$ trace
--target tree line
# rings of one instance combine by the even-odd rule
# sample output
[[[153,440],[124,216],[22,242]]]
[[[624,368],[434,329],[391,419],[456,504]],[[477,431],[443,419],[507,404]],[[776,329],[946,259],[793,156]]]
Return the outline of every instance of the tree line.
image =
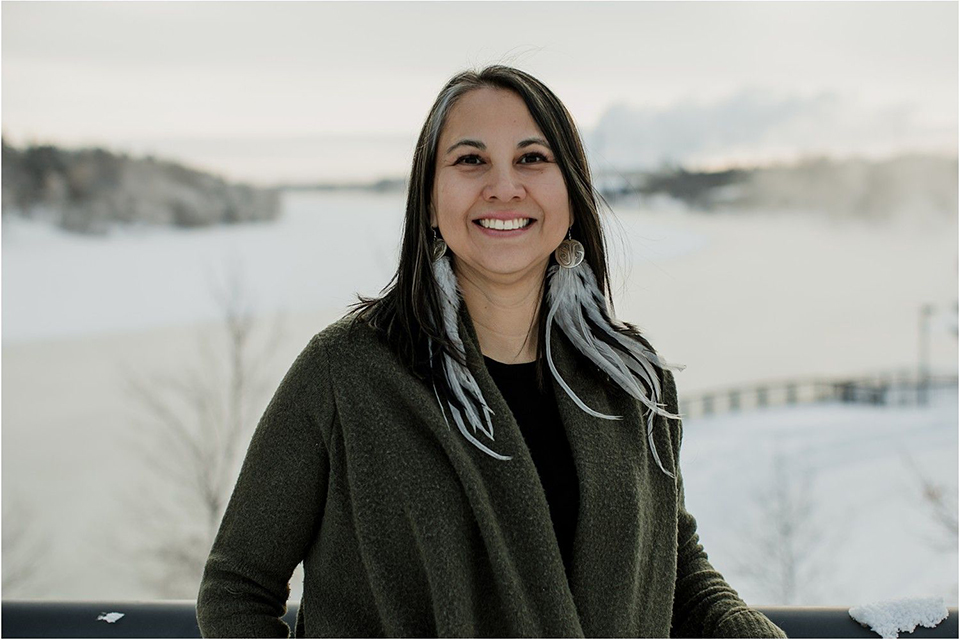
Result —
[[[196,227],[275,219],[280,215],[279,191],[232,183],[217,176],[153,157],[137,158],[96,148],[69,150],[51,145],[36,145],[18,149],[2,140],[2,217],[17,215],[47,221],[73,232],[96,234],[103,233],[116,223],[187,227]]]

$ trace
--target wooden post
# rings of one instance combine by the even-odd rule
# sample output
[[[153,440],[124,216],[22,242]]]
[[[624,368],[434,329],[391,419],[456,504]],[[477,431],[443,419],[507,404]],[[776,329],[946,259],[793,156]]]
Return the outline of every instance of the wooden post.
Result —
[[[917,383],[917,400],[919,405],[926,405],[928,401],[929,353],[929,318],[934,314],[934,308],[932,304],[923,304],[920,309],[919,330],[918,378]]]
[[[788,405],[796,404],[798,400],[797,386],[796,382],[788,384],[786,389],[787,393],[787,399],[786,401]]]

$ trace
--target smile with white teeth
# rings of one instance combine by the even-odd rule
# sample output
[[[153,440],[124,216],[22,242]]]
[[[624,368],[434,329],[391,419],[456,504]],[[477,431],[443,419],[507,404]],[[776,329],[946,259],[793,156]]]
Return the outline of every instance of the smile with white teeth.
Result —
[[[525,227],[532,222],[532,219],[526,218],[519,218],[511,220],[489,219],[482,219],[478,220],[478,223],[485,228],[500,230],[513,230]]]

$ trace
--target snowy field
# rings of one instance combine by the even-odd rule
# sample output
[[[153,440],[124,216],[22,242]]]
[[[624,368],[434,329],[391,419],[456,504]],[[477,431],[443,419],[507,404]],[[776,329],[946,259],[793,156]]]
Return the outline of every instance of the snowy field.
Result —
[[[203,230],[123,230],[102,238],[77,237],[22,220],[4,220],[2,232],[3,486],[5,559],[10,506],[37,538],[49,540],[31,596],[79,599],[152,598],[125,551],[140,526],[119,498],[146,478],[142,456],[128,445],[136,436],[138,409],[124,389],[130,376],[174,373],[197,364],[199,338],[219,317],[214,293],[238,275],[251,309],[264,318],[282,317],[282,339],[262,372],[274,387],[309,337],[342,314],[357,292],[374,295],[389,279],[395,267],[403,203],[401,195],[287,193],[280,222]],[[813,216],[694,215],[662,202],[644,208],[620,206],[609,234],[618,314],[640,325],[668,360],[688,365],[677,377],[681,395],[713,387],[806,375],[844,375],[916,368],[920,304],[937,306],[929,328],[931,364],[937,372],[957,372],[956,316],[946,313],[957,297],[957,221],[905,218],[882,225],[832,221]],[[775,410],[691,421],[686,426],[684,462],[690,510],[698,517],[709,556],[751,603],[771,604],[770,589],[752,577],[742,554],[748,548],[750,518],[761,518],[754,493],[775,483],[777,467],[794,487],[809,482],[797,503],[808,506],[811,554],[803,570],[820,576],[794,589],[797,601],[844,605],[908,595],[941,595],[956,604],[957,553],[932,550],[942,542],[919,498],[913,463],[934,481],[957,489],[957,402],[955,394],[924,410],[829,407]]]
[[[748,602],[833,606],[874,602],[913,596],[942,596],[949,606],[957,606],[957,542],[936,519],[933,508],[923,498],[923,481],[946,488],[946,500],[957,506],[958,394],[952,390],[937,395],[927,407],[866,407],[837,404],[757,411],[687,421],[681,458],[688,508],[698,519],[702,544],[716,567]]]

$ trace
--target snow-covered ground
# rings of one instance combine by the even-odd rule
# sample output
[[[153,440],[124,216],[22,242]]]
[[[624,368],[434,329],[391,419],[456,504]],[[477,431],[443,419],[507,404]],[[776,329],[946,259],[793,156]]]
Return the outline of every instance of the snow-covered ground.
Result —
[[[935,510],[923,496],[923,481],[943,488],[957,515],[958,396],[955,389],[937,393],[927,407],[871,407],[834,404],[772,409],[688,420],[684,426],[684,443],[681,455],[688,509],[697,517],[701,541],[712,562],[748,602],[760,604],[848,605],[916,596],[941,596],[951,606],[957,606],[957,538],[936,521]]]
[[[77,237],[19,219],[2,221],[3,506],[24,505],[33,532],[50,537],[36,594],[54,598],[150,598],[153,594],[136,579],[118,545],[137,528],[117,496],[144,478],[144,462],[124,441],[136,436],[137,408],[124,388],[130,376],[179,371],[196,363],[198,333],[219,317],[212,292],[239,272],[249,305],[263,316],[284,313],[284,334],[263,374],[274,386],[311,335],[341,315],[356,293],[375,294],[389,279],[395,267],[403,204],[399,194],[286,193],[283,218],[277,223],[202,230],[124,230],[103,238]],[[694,215],[659,203],[648,208],[618,207],[609,232],[618,314],[642,327],[668,360],[689,366],[678,377],[680,393],[750,381],[806,375],[839,375],[916,367],[920,304],[933,303],[938,310],[929,327],[931,364],[936,371],[957,372],[957,343],[949,310],[957,295],[957,221],[904,220],[883,225],[832,222],[813,216]],[[775,410],[691,421],[686,427],[684,465],[690,509],[699,519],[710,558],[752,602],[772,603],[740,568],[738,554],[751,547],[740,523],[748,523],[751,491],[762,490],[777,459],[790,478],[808,478],[821,538],[815,551],[827,574],[800,596],[815,602],[845,604],[910,595],[942,595],[956,603],[956,555],[933,551],[929,539],[937,535],[921,505],[914,476],[901,451],[936,482],[957,484],[957,417],[955,398],[924,410],[842,407]]]

